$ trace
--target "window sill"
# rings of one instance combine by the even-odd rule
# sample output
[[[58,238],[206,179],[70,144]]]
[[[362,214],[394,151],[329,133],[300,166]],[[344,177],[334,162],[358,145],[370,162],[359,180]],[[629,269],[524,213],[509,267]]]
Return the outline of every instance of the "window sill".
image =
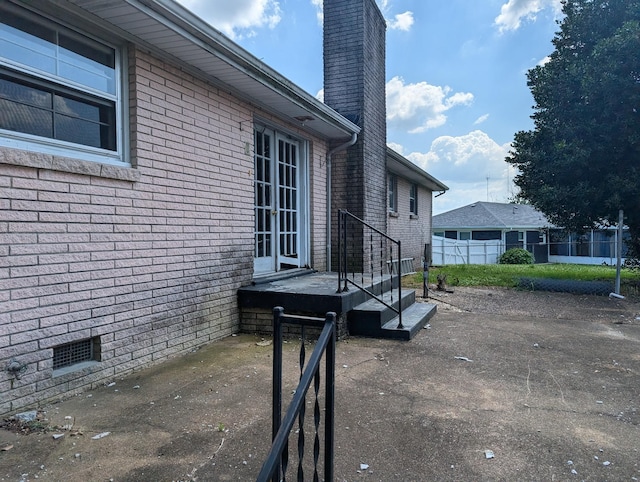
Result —
[[[52,378],[56,378],[76,372],[85,370],[89,374],[90,369],[100,365],[100,362],[92,360],[86,361],[53,370]]]
[[[399,213],[397,212],[392,211],[388,211],[388,216],[390,217],[397,218],[399,217]]]
[[[417,214],[410,214],[410,217],[409,218],[413,220],[414,219],[419,219],[419,215]]]
[[[0,164],[4,164],[45,169],[84,175],[135,182],[140,180],[140,172],[136,169],[125,166],[119,166],[55,155],[33,152],[10,148],[0,147]]]

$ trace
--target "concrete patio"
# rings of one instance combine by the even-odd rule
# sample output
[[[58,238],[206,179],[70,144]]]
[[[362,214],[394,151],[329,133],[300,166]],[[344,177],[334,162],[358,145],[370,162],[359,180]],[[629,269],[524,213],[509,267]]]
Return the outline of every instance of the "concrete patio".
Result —
[[[382,481],[579,480],[638,480],[640,476],[640,328],[637,302],[596,297],[503,290],[456,290],[456,294],[440,296],[437,317],[411,342],[356,338],[340,341],[337,348],[335,473],[337,481],[370,480]],[[19,435],[0,429],[0,481],[100,481],[255,480],[270,444],[270,402],[272,346],[254,335],[236,335],[202,349],[89,392],[81,393],[44,408],[49,425],[73,424],[72,429]],[[297,342],[287,345],[287,391],[297,382]],[[110,434],[94,441],[93,436],[106,432]],[[65,434],[55,441],[53,433]],[[485,457],[488,449],[495,457]]]

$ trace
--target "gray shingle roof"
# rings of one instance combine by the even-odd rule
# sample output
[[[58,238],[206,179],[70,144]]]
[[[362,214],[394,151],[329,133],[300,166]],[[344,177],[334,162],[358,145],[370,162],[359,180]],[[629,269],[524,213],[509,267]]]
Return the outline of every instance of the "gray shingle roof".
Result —
[[[505,229],[520,228],[535,229],[552,226],[545,216],[530,205],[484,202],[477,202],[437,215],[433,216],[433,229],[442,229],[478,228],[485,229]]]

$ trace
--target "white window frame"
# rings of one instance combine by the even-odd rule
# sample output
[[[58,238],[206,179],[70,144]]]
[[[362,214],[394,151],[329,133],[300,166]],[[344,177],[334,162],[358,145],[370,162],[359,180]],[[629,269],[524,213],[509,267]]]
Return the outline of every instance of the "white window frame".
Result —
[[[411,215],[418,216],[418,185],[415,183],[411,183],[409,190],[409,210]]]
[[[393,213],[398,213],[398,182],[397,175],[392,173],[388,173],[387,189],[388,195],[387,206],[388,204],[388,212]]]
[[[0,147],[5,147],[66,157],[126,167],[130,167],[125,147],[128,143],[127,130],[124,125],[125,99],[123,80],[126,73],[122,62],[126,56],[122,48],[65,24],[8,3],[1,6],[27,16],[39,23],[43,23],[56,31],[75,37],[82,36],[112,50],[114,54],[114,73],[115,87],[113,93],[86,86],[79,82],[38,69],[37,66],[27,64],[3,56],[0,50],[0,68],[6,76],[44,86],[54,92],[64,93],[73,90],[90,100],[113,102],[115,111],[115,150],[102,148],[5,129],[0,129]],[[0,24],[3,18],[0,14]]]

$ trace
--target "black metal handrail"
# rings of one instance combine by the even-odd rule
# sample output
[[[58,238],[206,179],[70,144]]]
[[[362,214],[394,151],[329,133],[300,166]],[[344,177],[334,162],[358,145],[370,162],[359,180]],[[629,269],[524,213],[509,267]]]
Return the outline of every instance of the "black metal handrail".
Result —
[[[276,482],[285,481],[288,463],[288,440],[294,424],[298,418],[298,456],[297,481],[304,480],[303,462],[304,448],[304,418],[307,393],[312,381],[314,382],[314,425],[315,431],[313,453],[313,481],[319,481],[318,466],[320,451],[320,436],[319,431],[321,410],[318,397],[320,384],[320,361],[325,355],[325,410],[324,433],[324,475],[321,480],[332,481],[334,472],[333,464],[334,458],[334,417],[336,314],[329,311],[324,319],[320,318],[286,315],[282,307],[275,307],[274,312],[274,344],[272,430],[273,441],[271,449],[256,480],[260,482]],[[300,355],[300,380],[283,420],[282,413],[283,323],[298,325],[302,329],[302,337]],[[308,326],[322,329],[308,363],[305,368],[305,329]]]
[[[353,285],[396,313],[398,317],[398,328],[403,329],[402,316],[402,296],[401,289],[402,269],[401,242],[392,238],[385,233],[345,210],[339,210],[338,223],[338,293],[347,292],[349,284]],[[390,279],[390,291],[391,299],[389,303],[383,299],[382,292],[375,293],[364,286],[365,270],[370,275],[370,286],[374,288],[374,274],[377,270],[376,265],[379,265],[380,283],[381,288],[387,271]],[[394,285],[398,289],[397,306],[394,306]],[[374,234],[378,237],[379,244],[374,243]],[[353,221],[354,227],[349,230],[349,221]],[[358,284],[356,272],[360,275],[361,282]],[[369,242],[368,250],[365,243],[368,236]],[[369,263],[368,267],[366,261],[367,256]],[[348,243],[350,236],[352,242]],[[393,269],[395,264],[398,269]],[[348,277],[351,270],[352,276]]]

